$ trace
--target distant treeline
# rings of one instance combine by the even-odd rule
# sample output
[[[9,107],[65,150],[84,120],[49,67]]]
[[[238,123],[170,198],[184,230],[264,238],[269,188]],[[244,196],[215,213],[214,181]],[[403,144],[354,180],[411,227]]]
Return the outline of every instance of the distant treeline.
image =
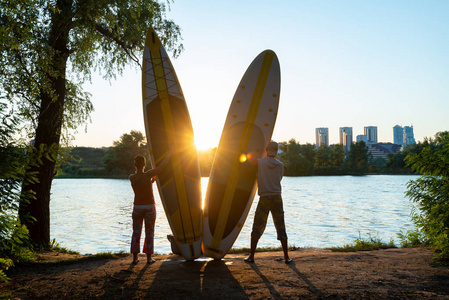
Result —
[[[311,144],[301,144],[294,139],[280,144],[281,153],[278,158],[284,163],[286,176],[344,175],[384,174],[408,174],[413,173],[409,167],[407,167],[404,159],[410,153],[420,153],[423,147],[422,143],[407,146],[403,151],[395,153],[389,153],[386,159],[380,158],[374,158],[369,151],[368,147],[363,141],[351,144],[350,149],[347,153],[341,144],[337,144],[329,146],[324,145],[318,148]]]
[[[57,177],[60,178],[126,178],[134,172],[133,159],[135,155],[144,155],[148,160],[149,154],[146,149],[143,153],[127,155],[127,153],[122,153],[113,147],[94,148],[88,147],[75,147],[68,149],[69,153],[66,157],[65,161],[61,163]],[[211,149],[204,151],[199,151],[200,168],[202,177],[208,176],[211,168],[215,149]],[[126,162],[120,160],[120,154],[131,157],[126,158]],[[147,169],[149,168],[147,163]]]
[[[121,136],[119,141],[114,141],[112,147],[95,148],[85,147],[75,147],[63,150],[57,178],[93,178],[97,177],[104,178],[127,178],[130,174],[134,173],[134,157],[137,155],[144,155],[149,163],[149,153],[145,138],[141,132],[136,131],[132,131]],[[215,152],[214,148],[206,151],[198,151],[201,172],[202,176],[208,176],[211,168]],[[147,162],[147,168],[152,167]]]
[[[420,153],[425,146],[432,144],[432,139],[427,139],[423,142],[407,146],[403,151],[388,154],[387,159],[373,158],[364,142],[352,143],[349,152],[345,152],[342,145],[321,146],[317,148],[312,144],[301,144],[292,138],[290,141],[280,143],[280,153],[278,157],[285,165],[285,176],[294,176],[335,175],[391,174],[407,174],[414,173],[405,164],[405,157],[410,153]],[[64,151],[65,155],[59,168],[58,177],[78,177],[87,178],[91,177],[114,178],[126,178],[134,172],[133,159],[135,155],[143,155],[149,159],[148,147],[145,142],[145,138],[141,132],[132,131],[128,134],[123,134],[119,141],[115,141],[112,147],[102,148],[74,147]],[[201,172],[201,176],[208,176],[212,165],[216,148],[198,152]]]

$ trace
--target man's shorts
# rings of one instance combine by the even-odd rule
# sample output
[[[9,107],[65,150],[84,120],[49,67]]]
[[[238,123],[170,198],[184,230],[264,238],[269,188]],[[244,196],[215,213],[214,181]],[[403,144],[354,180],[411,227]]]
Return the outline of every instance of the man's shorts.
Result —
[[[254,238],[259,239],[262,235],[265,229],[268,217],[270,210],[272,215],[273,220],[277,233],[277,239],[282,241],[283,240],[287,240],[287,236],[286,231],[284,218],[283,203],[281,195],[272,195],[270,196],[266,196],[260,197],[258,205],[256,209],[254,220],[253,227],[251,235]]]

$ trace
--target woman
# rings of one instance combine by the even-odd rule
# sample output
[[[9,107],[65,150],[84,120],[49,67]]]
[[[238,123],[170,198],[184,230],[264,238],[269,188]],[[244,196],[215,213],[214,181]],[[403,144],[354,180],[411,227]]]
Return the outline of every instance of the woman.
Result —
[[[140,240],[143,223],[145,221],[145,240],[143,248],[143,252],[147,254],[147,263],[154,263],[155,261],[151,256],[154,252],[154,228],[156,216],[155,204],[152,187],[152,182],[154,182],[154,177],[164,170],[168,164],[171,155],[171,151],[164,159],[159,166],[144,172],[146,164],[145,157],[139,155],[134,158],[134,165],[136,169],[135,173],[129,176],[133,190],[135,195],[134,200],[134,205],[132,214],[133,224],[133,231],[131,243],[131,252],[133,255],[133,264],[138,264],[138,255],[140,252]]]

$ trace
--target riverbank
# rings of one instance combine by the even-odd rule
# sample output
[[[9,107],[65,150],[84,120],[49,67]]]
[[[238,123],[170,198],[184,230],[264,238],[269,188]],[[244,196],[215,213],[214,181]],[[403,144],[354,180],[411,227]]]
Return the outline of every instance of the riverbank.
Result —
[[[385,172],[381,173],[380,172],[376,173],[362,173],[364,174],[356,173],[320,174],[307,175],[287,176],[287,175],[283,177],[322,177],[343,176],[355,176],[386,175],[398,176],[421,175],[421,174],[410,172]],[[55,179],[128,179],[130,175],[107,175],[106,173],[98,175],[86,174],[77,174],[61,173],[56,176]],[[209,173],[201,174],[201,178],[209,178]]]
[[[18,266],[8,272],[11,282],[0,284],[0,298],[39,299],[85,299],[89,298],[110,299],[273,299],[315,299],[319,298],[346,299],[359,299],[364,298],[375,299],[398,298],[423,299],[449,299],[449,267],[435,264],[432,258],[432,251],[425,248],[405,248],[381,250],[365,252],[333,252],[329,250],[302,248],[289,253],[294,262],[288,265],[284,264],[281,252],[256,253],[256,261],[252,265],[243,261],[247,254],[228,254],[223,261],[214,261],[206,258],[191,262],[187,262],[177,255],[155,255],[156,263],[149,265],[145,264],[145,257],[141,257],[139,264],[131,265],[131,255],[115,259],[84,259],[69,263],[50,263],[58,259],[65,260],[76,256],[52,252],[41,255],[42,263]]]

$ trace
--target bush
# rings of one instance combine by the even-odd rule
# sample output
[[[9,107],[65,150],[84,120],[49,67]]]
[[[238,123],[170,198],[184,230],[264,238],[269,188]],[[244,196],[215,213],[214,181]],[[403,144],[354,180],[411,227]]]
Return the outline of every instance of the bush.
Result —
[[[414,247],[425,246],[429,244],[429,242],[426,238],[423,233],[417,230],[410,230],[405,233],[401,232],[397,234],[401,242],[401,247],[405,248]]]
[[[412,153],[406,157],[407,165],[411,167],[413,171],[423,174],[419,179],[409,182],[407,186],[408,190],[406,194],[413,202],[417,203],[417,208],[412,211],[412,218],[418,230],[434,249],[436,258],[447,260],[449,259],[449,161],[449,132],[443,132],[436,135],[434,140],[429,140],[428,144],[420,154]]]
[[[31,181],[36,179],[32,177],[24,177],[27,161],[26,148],[19,143],[11,143],[16,132],[17,120],[5,111],[6,105],[0,103],[0,207],[0,281],[6,281],[7,277],[3,271],[14,265],[14,262],[29,261],[33,257],[30,245],[28,239],[28,229],[23,225],[21,225],[17,215],[20,201],[28,201],[33,194],[20,194],[22,181]]]

